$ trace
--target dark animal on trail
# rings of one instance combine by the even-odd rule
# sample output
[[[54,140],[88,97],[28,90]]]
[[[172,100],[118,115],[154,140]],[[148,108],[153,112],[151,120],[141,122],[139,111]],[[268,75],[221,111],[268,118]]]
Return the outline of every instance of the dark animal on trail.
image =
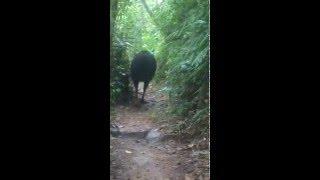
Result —
[[[139,82],[144,82],[143,93],[141,100],[142,103],[145,103],[144,99],[145,93],[150,81],[153,79],[155,72],[157,67],[156,62],[154,55],[147,51],[141,51],[140,53],[136,54],[131,64],[131,78],[134,84],[136,97],[138,98],[138,86]]]

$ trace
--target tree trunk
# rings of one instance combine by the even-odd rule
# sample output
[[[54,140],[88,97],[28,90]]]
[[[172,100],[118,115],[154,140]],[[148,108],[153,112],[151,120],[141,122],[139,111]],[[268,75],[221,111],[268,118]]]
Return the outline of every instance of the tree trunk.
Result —
[[[154,18],[152,11],[150,9],[147,4],[145,0],[141,0],[141,2],[149,15],[151,19],[155,25],[156,26],[159,28],[161,34],[165,35],[165,33],[162,29],[162,28],[157,22]]]

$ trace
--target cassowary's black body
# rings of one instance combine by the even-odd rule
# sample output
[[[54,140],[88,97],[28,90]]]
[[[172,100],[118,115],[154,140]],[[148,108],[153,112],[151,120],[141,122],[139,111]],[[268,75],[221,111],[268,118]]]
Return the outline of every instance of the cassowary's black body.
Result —
[[[144,98],[145,92],[148,86],[149,82],[153,79],[156,69],[156,61],[154,55],[147,51],[142,51],[136,55],[132,61],[131,66],[131,78],[135,87],[136,97],[138,97],[138,86],[139,82],[144,82],[143,94],[142,97],[141,101],[144,102]]]

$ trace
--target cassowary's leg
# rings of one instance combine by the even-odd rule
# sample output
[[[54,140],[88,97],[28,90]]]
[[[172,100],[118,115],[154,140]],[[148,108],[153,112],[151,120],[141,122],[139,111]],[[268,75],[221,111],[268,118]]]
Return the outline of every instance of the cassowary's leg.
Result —
[[[137,81],[133,81],[134,86],[135,90],[135,95],[137,99],[138,97],[138,86],[139,82]]]
[[[146,102],[144,100],[144,96],[149,83],[147,80],[146,82],[144,82],[143,94],[142,97],[141,102]]]

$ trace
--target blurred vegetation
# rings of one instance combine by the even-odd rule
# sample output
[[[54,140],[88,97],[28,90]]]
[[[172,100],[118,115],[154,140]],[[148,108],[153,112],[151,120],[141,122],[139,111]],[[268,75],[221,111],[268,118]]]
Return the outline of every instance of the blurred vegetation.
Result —
[[[172,115],[178,116],[184,119],[183,123],[178,125],[176,129],[187,131],[191,129],[201,130],[201,132],[208,132],[209,96],[209,0],[111,0],[111,56],[110,69],[111,77],[110,81],[111,103],[114,104],[117,100],[125,87],[121,80],[123,74],[129,72],[129,66],[134,54],[142,50],[148,50],[154,53],[157,61],[158,67],[154,81],[163,91],[169,95],[170,103],[169,109]]]

